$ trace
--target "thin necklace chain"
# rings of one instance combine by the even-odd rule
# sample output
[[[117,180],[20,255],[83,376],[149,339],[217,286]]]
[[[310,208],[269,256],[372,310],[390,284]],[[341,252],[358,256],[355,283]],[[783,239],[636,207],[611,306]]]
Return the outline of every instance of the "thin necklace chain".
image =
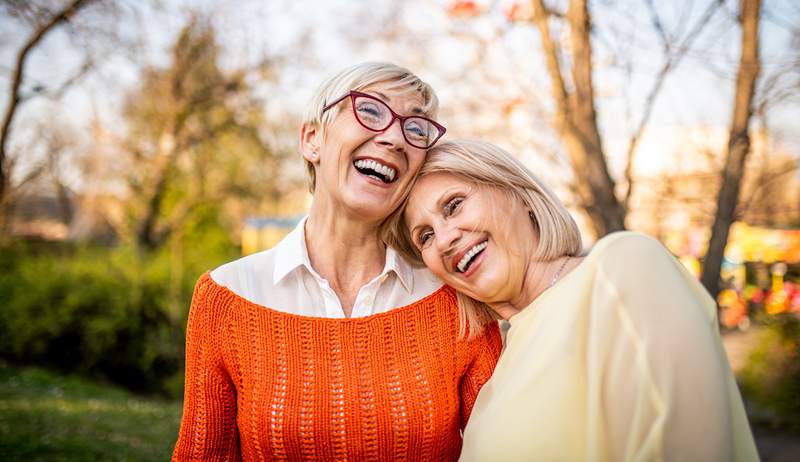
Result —
[[[549,285],[548,284],[548,289],[555,285],[567,263],[569,261],[569,257],[566,257],[564,261],[558,270],[554,275]]]

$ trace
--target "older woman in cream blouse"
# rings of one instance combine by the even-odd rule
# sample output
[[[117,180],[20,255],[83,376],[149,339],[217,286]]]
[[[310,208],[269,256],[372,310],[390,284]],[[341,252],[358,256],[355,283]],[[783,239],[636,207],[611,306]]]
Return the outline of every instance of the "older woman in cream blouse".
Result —
[[[408,258],[425,264],[438,277],[458,291],[465,320],[473,325],[488,325],[495,316],[510,322],[503,351],[492,377],[480,392],[466,429],[461,461],[539,460],[544,461],[749,461],[758,459],[742,402],[718,334],[715,304],[704,290],[656,240],[634,232],[613,233],[599,240],[587,255],[581,256],[581,240],[575,222],[555,196],[512,156],[487,142],[443,142],[430,151],[404,209],[388,222],[387,240]]]

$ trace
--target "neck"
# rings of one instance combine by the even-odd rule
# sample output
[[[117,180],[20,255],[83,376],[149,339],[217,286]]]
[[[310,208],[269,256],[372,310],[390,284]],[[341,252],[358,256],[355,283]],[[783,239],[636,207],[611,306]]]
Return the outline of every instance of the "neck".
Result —
[[[531,259],[524,271],[524,276],[521,289],[516,296],[509,300],[495,303],[489,303],[489,306],[501,317],[507,320],[511,317],[527,308],[530,304],[552,285],[554,276],[558,275],[558,279],[564,275],[564,270],[563,266],[569,261],[570,257],[564,256],[548,262],[542,262]]]
[[[330,285],[339,298],[346,315],[349,316],[358,290],[382,271],[385,263],[385,246],[378,236],[378,224],[360,220],[334,207],[324,207],[314,202],[312,204],[308,219],[305,224],[305,241],[312,266]]]

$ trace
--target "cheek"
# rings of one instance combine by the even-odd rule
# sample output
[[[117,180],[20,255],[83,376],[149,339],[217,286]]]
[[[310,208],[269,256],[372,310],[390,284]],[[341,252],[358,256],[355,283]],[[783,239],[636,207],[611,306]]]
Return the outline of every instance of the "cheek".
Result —
[[[366,130],[359,126],[354,126],[351,124],[345,124],[343,123],[337,126],[331,126],[329,130],[328,143],[332,151],[339,153],[355,150],[372,136],[372,132]]]
[[[407,150],[408,160],[408,168],[410,173],[415,176],[423,165],[426,158],[426,151],[422,150],[415,150],[417,149],[412,147]]]
[[[423,262],[435,275],[441,279],[445,279],[447,275],[443,265],[437,254],[432,249],[427,249],[422,252],[422,256]]]

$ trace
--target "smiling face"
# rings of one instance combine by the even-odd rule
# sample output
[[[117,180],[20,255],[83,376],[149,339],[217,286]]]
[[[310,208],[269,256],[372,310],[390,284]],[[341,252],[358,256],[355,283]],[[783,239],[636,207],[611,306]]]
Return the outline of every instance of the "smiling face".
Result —
[[[520,201],[496,188],[475,185],[458,176],[446,173],[432,173],[419,179],[410,194],[404,216],[412,241],[421,254],[423,262],[437,276],[447,284],[476,300],[491,304],[507,302],[516,298],[522,291],[526,275],[538,244],[538,239],[527,209]]]
[[[338,113],[326,129],[323,141],[314,127],[304,127],[301,138],[304,155],[316,168],[315,200],[327,207],[341,208],[366,221],[380,221],[389,215],[399,204],[405,192],[424,161],[426,150],[411,146],[404,138],[399,121],[395,120],[389,128],[381,132],[370,131],[356,120],[350,98],[345,98],[338,106]],[[400,115],[415,115],[420,113],[424,102],[417,92],[391,89],[380,83],[360,91],[380,99]]]

